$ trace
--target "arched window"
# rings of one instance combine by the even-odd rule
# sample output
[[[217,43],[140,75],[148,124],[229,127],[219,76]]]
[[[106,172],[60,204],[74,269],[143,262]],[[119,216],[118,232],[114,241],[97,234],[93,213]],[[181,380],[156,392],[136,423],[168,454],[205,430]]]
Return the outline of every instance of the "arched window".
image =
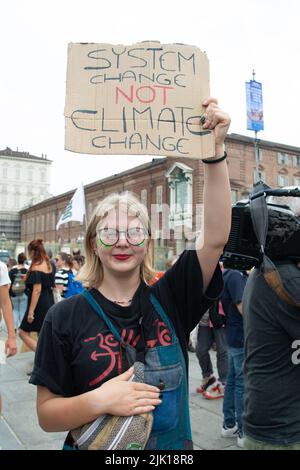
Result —
[[[169,216],[170,224],[170,228],[175,229],[176,226],[184,225],[191,228],[192,226],[192,215],[193,211],[192,207],[193,199],[193,169],[182,163],[176,162],[166,174],[170,191],[170,212]]]

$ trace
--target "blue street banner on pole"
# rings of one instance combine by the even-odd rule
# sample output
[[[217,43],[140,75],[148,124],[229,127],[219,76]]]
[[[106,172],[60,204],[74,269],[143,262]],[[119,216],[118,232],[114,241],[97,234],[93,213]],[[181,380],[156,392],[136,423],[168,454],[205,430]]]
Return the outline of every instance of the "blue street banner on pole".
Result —
[[[258,131],[264,130],[263,104],[262,89],[262,84],[254,80],[250,80],[250,82],[246,82],[246,89],[247,111],[247,130]]]

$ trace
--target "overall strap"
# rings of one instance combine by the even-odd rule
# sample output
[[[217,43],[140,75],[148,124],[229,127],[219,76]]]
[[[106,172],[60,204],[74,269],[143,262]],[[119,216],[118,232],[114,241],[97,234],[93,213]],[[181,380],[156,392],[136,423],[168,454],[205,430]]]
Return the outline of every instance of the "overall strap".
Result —
[[[172,343],[175,343],[176,339],[177,339],[174,327],[171,321],[167,315],[166,314],[163,308],[157,298],[151,292],[150,296],[150,300],[155,310],[165,322],[171,333],[172,339]]]
[[[98,304],[90,292],[86,289],[84,289],[84,290],[81,294],[86,300],[90,305],[92,308],[105,323],[115,338],[122,344],[122,340],[119,333],[110,320],[104,312],[100,305]]]

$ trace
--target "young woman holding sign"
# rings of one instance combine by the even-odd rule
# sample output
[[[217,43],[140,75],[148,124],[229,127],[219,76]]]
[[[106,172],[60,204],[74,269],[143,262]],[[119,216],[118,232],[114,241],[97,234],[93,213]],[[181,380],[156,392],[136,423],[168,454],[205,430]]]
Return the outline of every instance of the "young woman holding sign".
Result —
[[[205,117],[203,128],[213,130],[216,144],[215,157],[204,164],[204,228],[195,250],[185,251],[160,280],[150,287],[148,282],[153,276],[151,265],[152,240],[147,210],[133,195],[126,193],[109,195],[98,206],[89,224],[85,242],[86,262],[80,273],[80,279],[89,282],[90,288],[87,295],[79,295],[59,303],[50,309],[40,335],[31,382],[38,385],[37,407],[40,425],[48,432],[71,430],[92,421],[102,414],[128,416],[153,411],[154,422],[146,449],[192,449],[192,443],[188,408],[187,345],[190,331],[194,328],[203,314],[220,294],[223,284],[218,262],[229,234],[231,218],[231,199],[224,141],[230,122],[229,116],[220,110],[215,99],[204,101]],[[145,364],[145,383],[130,382],[133,371],[130,367],[132,363],[126,354],[128,350]],[[64,447],[76,449],[76,444],[69,433]],[[102,312],[100,317],[94,312],[95,302]]]

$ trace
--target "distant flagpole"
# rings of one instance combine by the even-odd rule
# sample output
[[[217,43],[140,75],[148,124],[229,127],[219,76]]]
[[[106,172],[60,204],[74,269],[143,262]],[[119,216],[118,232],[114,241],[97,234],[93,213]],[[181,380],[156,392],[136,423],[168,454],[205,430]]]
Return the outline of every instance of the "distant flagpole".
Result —
[[[70,221],[79,221],[82,225],[85,216],[85,224],[87,227],[86,214],[86,207],[85,202],[84,187],[82,183],[75,192],[72,198],[61,215],[61,216],[56,226],[57,231],[60,225],[64,224]]]

